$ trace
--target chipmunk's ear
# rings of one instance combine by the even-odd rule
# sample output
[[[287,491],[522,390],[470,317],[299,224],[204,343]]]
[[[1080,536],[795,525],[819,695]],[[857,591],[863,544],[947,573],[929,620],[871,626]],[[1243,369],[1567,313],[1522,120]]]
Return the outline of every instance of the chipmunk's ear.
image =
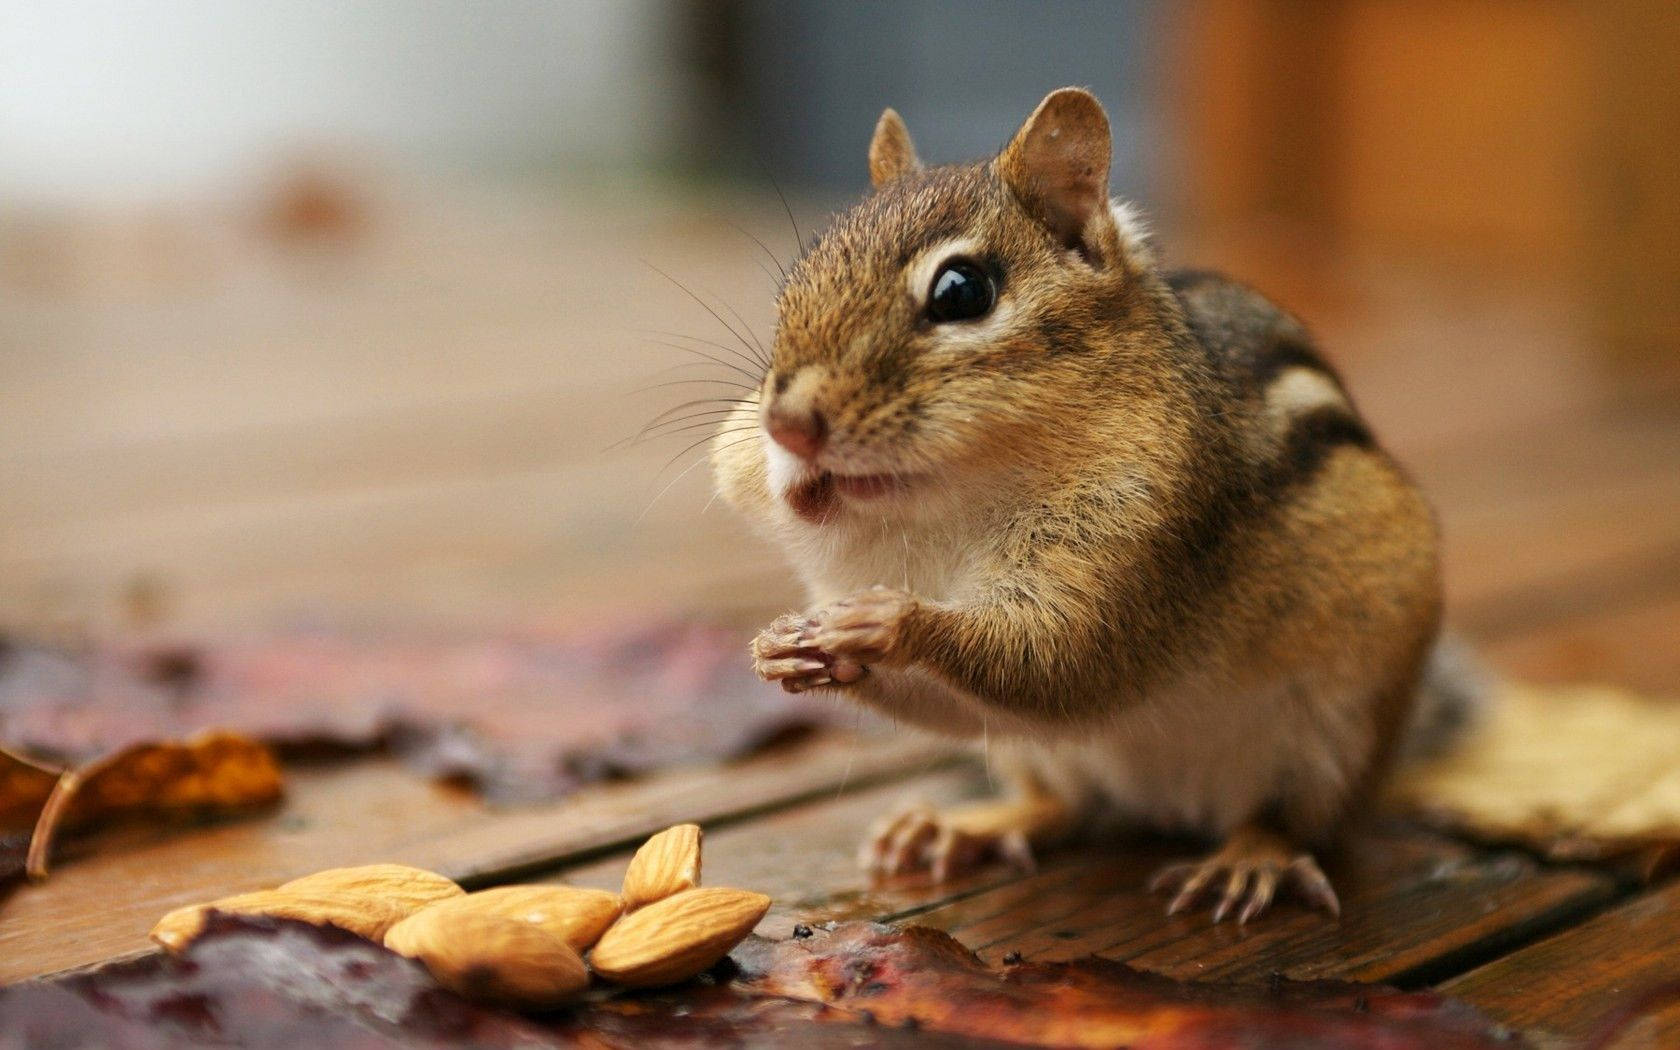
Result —
[[[884,110],[876,125],[870,145],[868,156],[871,180],[874,187],[879,188],[903,175],[920,169],[921,165],[908,130],[898,113],[890,107]]]
[[[1111,140],[1107,117],[1098,101],[1084,89],[1064,88],[1047,95],[996,160],[998,174],[1024,208],[1068,247],[1078,248],[1090,256],[1107,256],[1106,246],[1114,240],[1112,217],[1107,207]]]

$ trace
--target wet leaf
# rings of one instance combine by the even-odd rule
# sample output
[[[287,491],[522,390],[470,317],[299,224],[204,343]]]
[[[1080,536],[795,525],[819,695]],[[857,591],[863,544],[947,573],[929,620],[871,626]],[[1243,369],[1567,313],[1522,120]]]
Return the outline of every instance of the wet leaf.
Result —
[[[80,760],[143,740],[178,738],[208,725],[241,732],[289,754],[392,748],[426,776],[464,782],[500,799],[554,798],[587,783],[638,775],[680,762],[740,757],[828,722],[855,722],[839,705],[789,696],[752,676],[740,631],[661,621],[650,626],[514,633],[492,636],[302,632],[145,647],[105,644],[76,655],[18,645],[0,665],[0,739],[66,760]]]
[[[947,934],[929,928],[850,923],[818,930],[801,940],[748,942],[733,954],[740,970],[733,987],[755,994],[816,1001],[853,1014],[869,1014],[877,1023],[1037,1045],[1108,1047],[1122,1045],[1139,1050],[1172,1050],[1195,1047],[1239,1047],[1248,1050],[1382,1047],[1386,1050],[1464,1050],[1518,1046],[1472,1008],[1437,995],[1346,983],[1274,981],[1263,985],[1178,982],[1097,958],[1065,963],[1025,963],[994,972]]]
[[[1276,982],[1261,986],[1177,983],[1099,960],[989,969],[945,934],[925,928],[847,924],[795,941],[750,941],[735,952],[734,972],[651,995],[598,990],[575,1008],[536,1018],[467,1002],[436,985],[420,965],[343,931],[285,921],[216,915],[208,931],[181,956],[156,956],[64,977],[0,988],[0,1027],[27,1045],[312,1047],[324,1050],[370,1047],[586,1047],[650,1050],[665,1047],[998,1047],[1014,1045],[1113,1046],[1123,1037],[1134,1050],[1484,1050],[1521,1048],[1469,1007],[1437,995],[1331,982]]]

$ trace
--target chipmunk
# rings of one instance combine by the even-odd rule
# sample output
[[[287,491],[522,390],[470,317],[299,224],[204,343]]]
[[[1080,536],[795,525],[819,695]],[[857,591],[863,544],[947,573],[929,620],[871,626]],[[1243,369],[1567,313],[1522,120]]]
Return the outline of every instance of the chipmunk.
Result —
[[[1070,835],[1130,824],[1209,837],[1220,845],[1205,859],[1166,867],[1155,880],[1176,913],[1213,892],[1215,920],[1251,921],[1286,887],[1333,914],[1339,900],[1315,858],[1370,798],[1405,736],[1436,641],[1441,603],[1434,515],[1417,488],[1375,441],[1340,379],[1298,321],[1247,287],[1209,272],[1163,272],[1131,207],[1109,200],[1110,128],[1093,95],[1071,87],[1048,95],[999,154],[985,163],[924,167],[898,114],[884,111],[867,152],[873,192],[814,241],[781,288],[769,372],[721,426],[710,451],[718,491],[782,547],[808,590],[810,608],[775,620],[751,644],[757,674],[790,690],[831,689],[905,722],[988,743],[1014,790],[1004,799],[941,813],[918,807],[888,817],[864,843],[863,863],[881,873],[927,869],[939,880],[995,854],[1028,864],[1032,848]]]

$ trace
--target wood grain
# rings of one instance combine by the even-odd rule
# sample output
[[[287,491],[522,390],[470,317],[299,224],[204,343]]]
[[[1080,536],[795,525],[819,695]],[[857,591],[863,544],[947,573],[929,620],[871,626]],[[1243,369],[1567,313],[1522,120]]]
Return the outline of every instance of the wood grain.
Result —
[[[1666,986],[1668,993],[1652,1003],[1645,1021],[1629,1029],[1624,1038],[1610,1045],[1620,1048],[1680,1046],[1680,885],[1670,885],[1621,905],[1587,921],[1441,984],[1440,990],[1467,999],[1504,1023],[1523,1028],[1536,1028],[1573,1040],[1587,1036],[1617,1008],[1633,1005],[1643,993]]]
[[[912,800],[940,806],[983,793],[986,779],[977,768],[966,765],[842,796],[831,796],[706,832],[703,847],[703,884],[751,889],[770,895],[775,904],[757,931],[766,936],[787,936],[794,924],[853,919],[877,919],[906,914],[970,893],[1011,883],[1022,876],[1001,866],[981,870],[944,885],[934,885],[924,877],[877,880],[858,869],[857,850],[873,822]],[[617,890],[630,855],[627,850],[556,874],[555,881]]]
[[[1680,390],[1666,388],[1647,396],[1586,400],[1572,410],[1545,414],[1524,423],[1401,454],[1441,510],[1445,548],[1445,569],[1450,610],[1476,629],[1490,635],[1509,635],[1549,618],[1606,608],[1650,582],[1641,576],[1657,566],[1662,580],[1680,579],[1680,473],[1672,468],[1680,459]]]
[[[598,617],[602,609],[698,607],[751,619],[798,600],[791,576],[732,516],[707,507],[705,468],[660,467],[698,432],[623,451],[604,451],[660,409],[711,389],[630,390],[700,372],[657,373],[684,355],[646,342],[639,325],[730,341],[709,316],[638,261],[645,257],[727,299],[763,329],[771,292],[740,222],[779,246],[780,203],[762,200],[716,204],[674,199],[596,209],[510,198],[494,216],[431,208],[373,236],[354,257],[252,262],[261,272],[166,302],[0,297],[0,334],[32,352],[0,357],[0,626],[110,625],[131,580],[159,580],[178,628],[256,621],[302,608],[349,619],[494,623]],[[404,860],[480,883],[551,877],[614,886],[630,849],[655,829],[689,818],[708,824],[706,882],[766,890],[777,900],[764,932],[827,918],[913,918],[945,927],[994,962],[1011,950],[1050,960],[1095,952],[1179,977],[1334,976],[1430,983],[1474,967],[1443,986],[1513,1023],[1577,1036],[1630,991],[1676,976],[1680,897],[1671,885],[1589,917],[1621,892],[1606,878],[1390,826],[1371,833],[1332,868],[1346,909],[1337,923],[1286,902],[1253,929],[1210,926],[1205,913],[1169,919],[1143,887],[1151,871],[1191,847],[1158,841],[1059,851],[1031,876],[991,867],[949,886],[863,877],[852,858],[869,823],[910,794],[941,804],[980,790],[972,768],[935,767],[945,752],[905,741],[858,748],[839,743],[588,791],[557,805],[499,812],[382,762],[295,771],[287,807],[274,818],[172,834],[127,831],[0,904],[0,982],[145,950],[144,933],[163,910],[346,863]],[[1546,678],[1590,676],[1680,695],[1680,359],[1644,361],[1637,375],[1608,366],[1585,332],[1594,306],[1573,282],[1398,263],[1270,227],[1224,228],[1199,242],[1164,236],[1176,262],[1227,267],[1281,298],[1317,331],[1380,433],[1433,496],[1445,527],[1449,614],[1506,671]],[[1227,78],[1245,83],[1263,68],[1246,57]]]
[[[1475,952],[1491,951],[1528,931],[1562,923],[1612,897],[1612,880],[1599,874],[1545,869],[1524,856],[1477,851],[1424,831],[1390,827],[1356,839],[1327,869],[1341,896],[1344,917],[1336,921],[1285,899],[1251,928],[1212,924],[1205,910],[1166,918],[1163,899],[1146,891],[1147,878],[1163,863],[1183,858],[1191,847],[1181,843],[1143,842],[1129,847],[1090,849],[1061,855],[1032,878],[931,910],[917,919],[945,929],[991,960],[1015,950],[1030,958],[1066,959],[1094,953],[1178,978],[1263,979],[1276,972],[1295,978],[1336,977],[1363,980],[1411,981]]]
[[[1613,880],[1600,874],[1546,868],[1521,854],[1483,851],[1416,829],[1390,825],[1361,837],[1331,869],[1346,903],[1344,918],[1334,922],[1287,901],[1250,929],[1211,925],[1205,913],[1167,918],[1163,899],[1144,890],[1148,877],[1160,864],[1183,857],[1187,844],[1156,840],[1071,848],[1046,855],[1042,871],[1028,876],[994,865],[945,886],[932,886],[924,878],[870,879],[852,865],[856,844],[875,817],[913,796],[937,805],[973,795],[982,785],[972,771],[953,770],[836,799],[821,800],[707,834],[704,881],[765,891],[777,901],[760,933],[784,936],[794,923],[840,919],[902,919],[942,927],[994,964],[1014,950],[1036,960],[1073,959],[1094,953],[1181,978],[1265,979],[1277,971],[1298,978],[1333,977],[1415,983],[1572,920],[1613,898]],[[629,855],[625,852],[559,873],[558,881],[615,889]]]
[[[1580,682],[1610,682],[1651,695],[1680,697],[1680,579],[1675,579],[1668,594],[1644,601],[1628,600],[1598,615],[1566,618],[1491,642],[1485,650],[1501,667],[1528,680],[1559,683]],[[1653,576],[1661,567],[1649,566]]]
[[[0,910],[0,983],[147,950],[146,933],[158,917],[176,906],[266,887],[324,868],[382,861],[414,864],[475,885],[508,880],[561,864],[568,858],[632,844],[674,822],[722,820],[935,767],[946,761],[947,752],[922,742],[830,739],[731,765],[682,770],[636,782],[588,789],[555,804],[494,811],[470,796],[431,784],[388,762],[369,762],[297,773],[283,809],[271,818],[122,843],[122,848],[62,861],[48,882],[18,889]]]

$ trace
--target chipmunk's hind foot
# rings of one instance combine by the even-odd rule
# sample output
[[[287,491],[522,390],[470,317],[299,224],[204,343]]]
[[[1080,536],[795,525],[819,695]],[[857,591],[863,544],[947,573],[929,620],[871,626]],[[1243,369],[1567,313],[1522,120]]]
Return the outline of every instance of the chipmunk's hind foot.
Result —
[[[1213,892],[1220,893],[1211,917],[1216,924],[1232,914],[1241,926],[1267,911],[1279,889],[1289,888],[1309,904],[1338,917],[1340,912],[1339,898],[1312,854],[1297,850],[1279,834],[1253,828],[1244,828],[1233,834],[1219,850],[1199,861],[1176,863],[1161,869],[1150,882],[1151,891],[1174,893],[1166,914],[1177,914]]]

